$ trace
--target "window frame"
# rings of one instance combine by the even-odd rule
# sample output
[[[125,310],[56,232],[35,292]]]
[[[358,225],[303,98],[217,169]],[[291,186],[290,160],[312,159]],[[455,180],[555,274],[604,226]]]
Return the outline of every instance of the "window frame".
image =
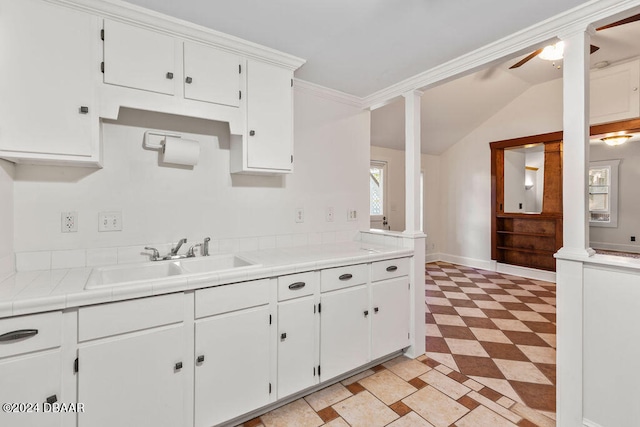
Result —
[[[619,170],[620,159],[613,159],[615,160],[594,161],[589,163],[588,174],[594,169],[609,168],[609,190],[608,211],[596,211],[589,210],[589,226],[600,227],[617,228],[618,222],[618,198]],[[591,212],[600,213],[609,213],[609,221],[599,221],[591,219]],[[587,188],[588,197],[591,193],[589,188]]]
[[[387,210],[388,194],[387,190],[388,180],[388,175],[387,162],[378,160],[370,160],[370,171],[373,167],[382,169],[382,201],[381,205],[382,213],[378,215],[371,215],[371,191],[370,194],[370,207],[369,212],[370,216],[370,220],[377,221],[382,221],[387,215]]]

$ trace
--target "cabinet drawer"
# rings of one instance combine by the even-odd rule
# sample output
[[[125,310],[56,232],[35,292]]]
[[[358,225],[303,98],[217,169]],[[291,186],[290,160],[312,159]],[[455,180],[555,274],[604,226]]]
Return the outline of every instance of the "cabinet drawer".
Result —
[[[179,293],[166,295],[118,302],[80,308],[78,312],[79,336],[79,341],[83,341],[135,331],[184,321],[184,293]]]
[[[40,314],[16,317],[0,320],[0,358],[40,350],[57,347],[61,346],[62,313],[58,311]]]
[[[265,279],[253,281],[233,284],[195,291],[195,317],[199,318],[267,304],[269,303],[270,286],[270,279]]]
[[[372,282],[408,275],[409,274],[410,262],[409,258],[397,258],[399,259],[394,259],[377,262],[372,263],[372,268],[371,272],[372,278]]]
[[[317,280],[314,272],[302,273],[278,277],[278,301],[282,301],[314,294],[317,289]]]
[[[367,283],[368,279],[366,264],[360,264],[343,267],[321,270],[321,291],[325,292],[345,288]]]

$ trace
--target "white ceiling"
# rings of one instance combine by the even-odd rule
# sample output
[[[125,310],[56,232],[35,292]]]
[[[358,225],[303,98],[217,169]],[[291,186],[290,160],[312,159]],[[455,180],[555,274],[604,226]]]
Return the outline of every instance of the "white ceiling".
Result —
[[[526,90],[538,84],[562,77],[561,60],[554,65],[548,61],[534,58],[517,69],[509,70],[509,67],[528,55],[526,54],[472,74],[427,90],[422,99],[422,118],[421,122],[422,152],[428,154],[439,154],[460,140]],[[593,36],[591,42],[601,49],[590,56],[592,66],[601,61],[613,63],[640,56],[640,21],[600,31]],[[404,150],[404,104],[401,100],[372,111],[371,140],[372,145]]]
[[[126,0],[132,3],[304,58],[308,61],[296,73],[295,77],[350,94],[363,97],[541,21],[586,2],[586,0],[373,0],[179,0]]]

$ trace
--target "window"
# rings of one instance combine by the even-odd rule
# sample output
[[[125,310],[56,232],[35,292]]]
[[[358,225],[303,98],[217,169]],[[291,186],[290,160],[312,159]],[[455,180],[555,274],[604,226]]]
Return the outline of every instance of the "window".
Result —
[[[610,160],[606,161],[591,162],[589,169],[589,218],[591,226],[608,227],[617,227],[618,168],[620,160]]]
[[[384,216],[384,201],[385,191],[384,193],[386,162],[372,161],[370,167],[370,216]]]

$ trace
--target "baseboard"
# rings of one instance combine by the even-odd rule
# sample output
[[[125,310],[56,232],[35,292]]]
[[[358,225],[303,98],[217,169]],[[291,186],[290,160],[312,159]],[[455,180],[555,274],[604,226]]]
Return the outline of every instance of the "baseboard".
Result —
[[[640,253],[640,246],[636,245],[630,245],[610,243],[600,242],[590,242],[590,247],[594,249],[599,249],[616,251],[625,252]]]
[[[496,262],[492,260],[483,260],[471,258],[448,254],[439,253],[440,259],[437,261],[442,261],[451,263],[490,271],[496,271]]]
[[[497,272],[531,279],[544,281],[556,283],[556,273],[550,271],[535,269],[513,265],[500,263],[497,263]]]

